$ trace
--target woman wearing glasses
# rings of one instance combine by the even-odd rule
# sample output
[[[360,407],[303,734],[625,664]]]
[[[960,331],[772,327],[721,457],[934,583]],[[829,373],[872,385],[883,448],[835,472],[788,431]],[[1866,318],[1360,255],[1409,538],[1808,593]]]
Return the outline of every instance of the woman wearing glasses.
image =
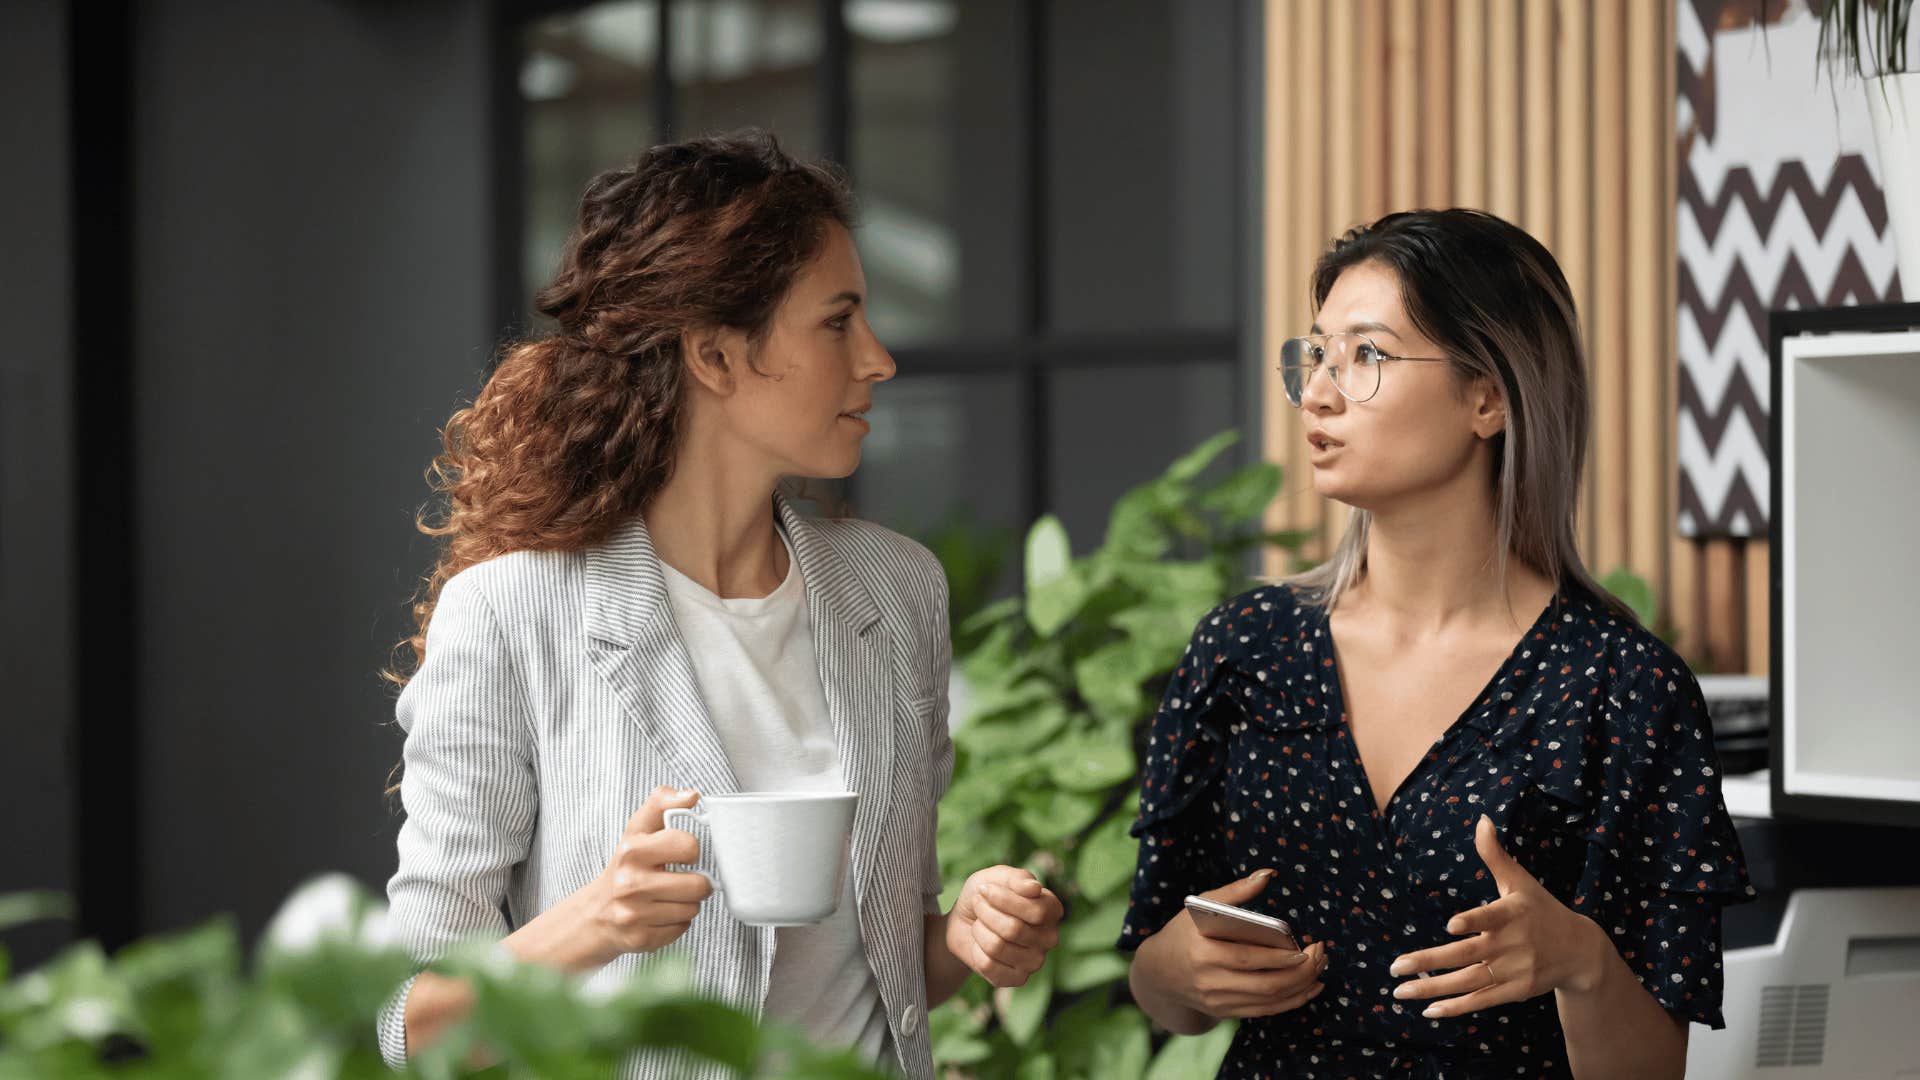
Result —
[[[1121,948],[1137,950],[1130,977],[1137,1000],[1163,1026],[1190,1034],[1241,1017],[1222,1076],[1681,1076],[1689,1021],[1720,1027],[1720,909],[1750,896],[1741,850],[1722,800],[1705,705],[1686,665],[1589,577],[1575,545],[1575,513],[1588,424],[1588,394],[1574,300],[1552,256],[1525,232],[1482,212],[1454,210],[1394,214],[1336,240],[1313,273],[1316,326],[1282,350],[1286,394],[1302,412],[1316,491],[1355,508],[1345,537],[1322,567],[1227,602],[1202,620],[1153,724],[1136,833],[1142,844]],[[1182,907],[1191,893],[1287,920],[1305,951],[1208,939]]]

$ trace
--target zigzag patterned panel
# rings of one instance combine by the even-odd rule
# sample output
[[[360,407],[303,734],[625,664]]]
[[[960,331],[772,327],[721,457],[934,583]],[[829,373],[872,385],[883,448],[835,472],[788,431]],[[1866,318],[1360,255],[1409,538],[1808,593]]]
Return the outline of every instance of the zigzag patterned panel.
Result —
[[[1802,3],[1767,3],[1768,26],[1755,25],[1752,0],[1682,0],[1677,4],[1678,252],[1678,529],[1693,537],[1766,535],[1770,469],[1766,449],[1768,402],[1767,310],[1895,301],[1900,292],[1863,99],[1856,85],[1814,84],[1817,25]]]

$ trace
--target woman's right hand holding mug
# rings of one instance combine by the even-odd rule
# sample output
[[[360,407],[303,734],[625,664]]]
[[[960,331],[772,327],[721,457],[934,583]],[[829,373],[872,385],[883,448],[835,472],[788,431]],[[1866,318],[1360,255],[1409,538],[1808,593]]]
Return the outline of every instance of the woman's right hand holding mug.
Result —
[[[1299,950],[1227,941],[1203,935],[1188,912],[1183,910],[1160,931],[1141,945],[1136,962],[1136,981],[1145,976],[1152,994],[1191,1012],[1217,1019],[1269,1016],[1299,1008],[1325,990],[1320,978],[1327,964],[1324,940]],[[1200,895],[1207,899],[1239,906],[1261,894],[1274,872],[1265,870]],[[1170,1022],[1168,1017],[1154,1017],[1174,1031],[1196,1026]],[[1141,960],[1147,960],[1147,971],[1139,971]]]
[[[664,828],[666,810],[691,807],[701,798],[696,791],[680,791],[665,786],[657,788],[627,823],[613,857],[595,880],[582,890],[586,915],[598,941],[602,965],[626,953],[655,952],[686,933],[702,902],[712,894],[711,882],[701,873],[666,869],[674,865],[691,865],[699,859],[700,842],[688,832]]]

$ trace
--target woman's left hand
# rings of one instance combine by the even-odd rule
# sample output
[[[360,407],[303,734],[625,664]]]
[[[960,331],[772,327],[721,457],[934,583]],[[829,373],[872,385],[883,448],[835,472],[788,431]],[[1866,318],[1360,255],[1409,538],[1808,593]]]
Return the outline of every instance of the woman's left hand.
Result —
[[[1449,944],[1401,955],[1389,969],[1395,978],[1430,971],[1446,972],[1398,985],[1394,997],[1404,1000],[1441,998],[1423,1012],[1426,1017],[1457,1017],[1496,1005],[1521,1001],[1555,990],[1585,991],[1599,981],[1610,944],[1598,924],[1566,907],[1502,849],[1493,823],[1483,815],[1476,824],[1475,847],[1498,887],[1499,899],[1451,918],[1447,931],[1468,937]]]
[[[1005,865],[980,870],[968,877],[946,922],[946,945],[952,954],[996,987],[1022,986],[1044,961],[1046,953],[1058,944],[1058,925],[1065,911],[1059,899],[1028,871]]]

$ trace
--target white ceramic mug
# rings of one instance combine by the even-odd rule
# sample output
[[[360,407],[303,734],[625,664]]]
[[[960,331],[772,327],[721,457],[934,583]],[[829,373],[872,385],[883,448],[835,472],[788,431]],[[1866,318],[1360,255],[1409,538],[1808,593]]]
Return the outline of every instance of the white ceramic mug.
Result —
[[[710,849],[719,880],[708,878],[732,915],[742,923],[761,926],[797,926],[818,923],[836,912],[842,893],[857,792],[761,792],[702,796],[695,809],[669,809],[664,817],[666,827],[688,830],[699,824],[710,834]]]

